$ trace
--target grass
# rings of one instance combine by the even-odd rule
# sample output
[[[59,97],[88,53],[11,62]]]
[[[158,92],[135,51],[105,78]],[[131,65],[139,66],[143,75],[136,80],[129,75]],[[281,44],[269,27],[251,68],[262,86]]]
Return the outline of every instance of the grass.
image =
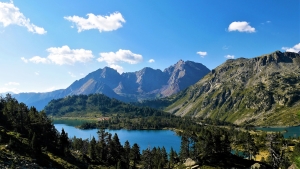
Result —
[[[297,167],[300,168],[300,156],[296,157],[294,162]]]
[[[300,111],[299,112],[298,110],[297,115],[300,120]]]

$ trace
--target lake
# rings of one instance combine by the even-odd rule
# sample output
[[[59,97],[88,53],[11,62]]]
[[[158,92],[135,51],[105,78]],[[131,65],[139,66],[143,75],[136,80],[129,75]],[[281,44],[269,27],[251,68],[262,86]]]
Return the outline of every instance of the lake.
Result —
[[[284,136],[284,138],[295,137],[299,137],[300,135],[300,126],[295,126],[291,127],[258,127],[255,129],[265,131],[278,132],[282,132]]]
[[[143,150],[148,148],[149,146],[152,150],[153,147],[160,147],[164,146],[168,154],[172,146],[172,148],[179,154],[181,139],[174,131],[168,130],[125,130],[121,129],[123,130],[106,130],[104,131],[111,133],[113,136],[116,132],[118,136],[122,145],[124,145],[125,141],[128,140],[131,146],[135,143],[136,143],[140,146],[140,150]],[[94,136],[96,140],[98,137],[97,133],[98,129],[83,130],[73,127],[78,125],[82,122],[71,120],[58,121],[54,120],[54,125],[59,132],[61,132],[62,128],[64,128],[65,132],[68,133],[69,138],[73,138],[75,136],[78,138],[86,139],[90,139]]]

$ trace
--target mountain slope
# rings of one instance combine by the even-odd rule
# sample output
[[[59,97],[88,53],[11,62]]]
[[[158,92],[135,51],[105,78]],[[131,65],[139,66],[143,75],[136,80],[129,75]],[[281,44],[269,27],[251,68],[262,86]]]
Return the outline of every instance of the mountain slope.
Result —
[[[276,52],[251,59],[240,58],[234,60],[230,59],[212,71],[194,85],[190,87],[175,98],[177,101],[167,108],[168,111],[180,116],[184,116],[188,115],[205,118],[215,118],[239,124],[248,123],[259,125],[296,125],[300,124],[299,116],[300,112],[300,55],[296,53],[284,52],[276,51]]]
[[[190,61],[183,61],[181,60],[163,71],[157,69],[157,70],[148,67],[139,71],[120,74],[114,69],[107,67],[95,71],[90,73],[85,77],[72,83],[68,88],[46,93],[22,93],[13,95],[16,99],[29,105],[37,107],[40,111],[51,100],[61,98],[72,95],[78,95],[83,94],[85,95],[97,93],[101,93],[116,99],[128,102],[135,102],[141,100],[157,98],[169,96],[182,90],[195,83],[208,73],[211,71],[208,68],[201,64]]]

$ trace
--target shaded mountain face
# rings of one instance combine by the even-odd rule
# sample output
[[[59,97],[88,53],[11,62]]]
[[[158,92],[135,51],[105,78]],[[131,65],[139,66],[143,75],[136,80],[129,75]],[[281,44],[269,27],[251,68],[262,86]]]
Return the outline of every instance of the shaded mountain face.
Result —
[[[205,118],[214,118],[231,122],[238,124],[242,124],[249,123],[259,125],[300,125],[300,118],[300,54],[288,52],[283,53],[277,50],[276,52],[251,59],[240,58],[235,60],[229,59],[223,64],[214,69],[207,75],[195,84],[183,92],[179,93],[175,98],[177,101],[168,107],[167,111],[183,117],[187,115]]]
[[[169,96],[178,92],[197,82],[197,81],[210,72],[208,68],[201,64],[190,61],[183,61],[181,60],[163,71],[157,69],[157,70],[147,67],[139,71],[120,74],[114,69],[107,67],[92,72],[85,77],[72,83],[68,88],[57,91],[54,93],[51,92],[47,93],[24,93],[13,95],[16,99],[29,105],[39,103],[35,105],[40,111],[52,99],[62,98],[66,96],[73,95],[101,93],[107,96],[127,102],[135,102],[140,100],[157,98]]]

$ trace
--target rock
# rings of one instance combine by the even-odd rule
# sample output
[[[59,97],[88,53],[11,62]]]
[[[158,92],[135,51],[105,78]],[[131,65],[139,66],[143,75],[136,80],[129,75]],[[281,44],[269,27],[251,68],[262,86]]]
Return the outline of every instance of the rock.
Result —
[[[258,163],[253,164],[250,168],[251,169],[266,169],[266,166],[263,165]]]
[[[287,168],[289,169],[299,169],[297,167],[294,163],[289,167]]]
[[[187,167],[190,167],[196,164],[196,162],[190,158],[189,158],[185,160],[187,161],[183,164]]]
[[[300,55],[295,53],[276,51],[272,53],[249,59],[242,58],[238,59],[228,60],[224,63],[216,68],[195,84],[189,87],[188,89],[174,97],[174,104],[168,107],[181,107],[175,114],[179,116],[193,116],[205,118],[215,118],[241,125],[251,122],[254,125],[296,125],[300,123],[300,119],[295,119],[291,109],[300,109],[300,71],[299,67],[300,61]]]

